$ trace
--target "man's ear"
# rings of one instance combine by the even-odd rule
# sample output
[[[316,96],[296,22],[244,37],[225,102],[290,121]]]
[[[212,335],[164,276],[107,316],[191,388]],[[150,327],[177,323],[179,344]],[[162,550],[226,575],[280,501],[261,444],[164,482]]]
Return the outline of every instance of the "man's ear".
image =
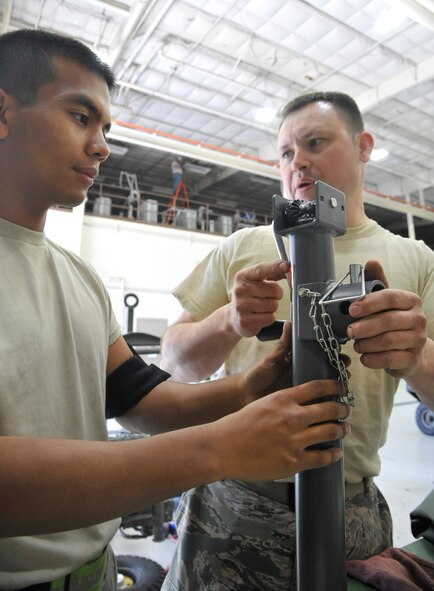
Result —
[[[5,139],[9,134],[9,112],[11,107],[13,103],[12,98],[4,90],[0,88],[0,140]]]
[[[374,139],[372,134],[368,131],[362,131],[359,135],[360,158],[362,162],[367,163],[370,159],[371,154],[374,147]]]

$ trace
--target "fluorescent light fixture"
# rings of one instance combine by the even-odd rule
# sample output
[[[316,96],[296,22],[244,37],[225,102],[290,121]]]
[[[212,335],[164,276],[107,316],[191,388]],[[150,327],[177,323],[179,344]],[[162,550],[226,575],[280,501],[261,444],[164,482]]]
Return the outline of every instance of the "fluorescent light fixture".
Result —
[[[112,155],[116,155],[123,156],[128,152],[128,147],[115,144],[108,143],[108,146]]]
[[[388,150],[381,148],[377,149],[374,149],[371,154],[370,160],[375,161],[379,161],[384,159],[388,157],[389,153]]]
[[[209,173],[211,170],[211,168],[187,162],[184,167],[185,169],[186,170],[195,174],[201,175],[205,175]]]
[[[265,123],[270,123],[275,117],[277,112],[275,108],[269,107],[262,107],[258,109],[254,115],[254,119],[258,122]]]
[[[380,34],[385,35],[396,29],[403,23],[406,18],[404,11],[396,6],[395,7],[382,11],[377,19],[374,24],[374,31]]]

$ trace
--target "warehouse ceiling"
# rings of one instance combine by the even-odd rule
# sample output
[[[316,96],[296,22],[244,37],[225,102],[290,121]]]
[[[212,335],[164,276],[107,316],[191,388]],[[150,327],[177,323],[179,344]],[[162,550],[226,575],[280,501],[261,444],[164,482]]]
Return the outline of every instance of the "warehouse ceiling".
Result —
[[[119,83],[113,95],[114,126],[110,136],[113,153],[103,168],[101,180],[106,186],[119,184],[121,171],[136,175],[140,189],[171,196],[171,163],[175,154],[183,155],[190,201],[208,203],[211,207],[270,214],[272,194],[279,191],[275,138],[280,112],[287,101],[304,91],[333,90],[348,92],[355,98],[364,114],[367,129],[375,133],[376,147],[389,153],[384,159],[369,163],[366,182],[368,213],[392,230],[406,234],[409,211],[415,214],[416,235],[434,245],[434,0],[0,0],[0,24],[2,32],[23,27],[39,28],[68,34],[88,44],[113,68]]]

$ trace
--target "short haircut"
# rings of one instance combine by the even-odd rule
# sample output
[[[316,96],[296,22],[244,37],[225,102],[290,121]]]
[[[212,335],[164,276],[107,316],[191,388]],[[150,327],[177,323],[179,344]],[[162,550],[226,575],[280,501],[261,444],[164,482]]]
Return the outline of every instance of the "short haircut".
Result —
[[[105,80],[109,89],[112,90],[115,84],[115,78],[109,66],[100,60],[96,54],[80,41],[64,36],[40,30],[20,29],[16,31],[0,35],[0,86],[4,91],[18,99],[24,105],[34,104],[40,86],[54,81],[56,77],[56,72],[53,62],[53,57],[60,57],[72,60]]]
[[[310,104],[318,102],[326,102],[332,104],[336,110],[345,120],[352,135],[364,131],[364,122],[359,107],[352,97],[344,93],[330,91],[330,92],[325,91],[323,92],[315,92],[303,94],[290,101],[284,108],[281,115],[281,121],[279,130],[288,116]]]

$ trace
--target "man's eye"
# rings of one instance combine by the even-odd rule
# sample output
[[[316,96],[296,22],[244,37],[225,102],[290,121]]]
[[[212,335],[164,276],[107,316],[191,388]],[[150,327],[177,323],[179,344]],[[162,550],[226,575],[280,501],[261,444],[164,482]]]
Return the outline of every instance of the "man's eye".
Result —
[[[74,113],[71,113],[74,118],[81,123],[81,124],[86,126],[89,120],[89,117],[86,115],[82,113],[72,112]]]
[[[289,150],[288,150],[281,154],[282,159],[287,160],[291,160],[293,157],[293,152]]]
[[[316,147],[321,144],[322,140],[323,142],[322,138],[313,138],[309,140],[309,147],[312,148]]]

